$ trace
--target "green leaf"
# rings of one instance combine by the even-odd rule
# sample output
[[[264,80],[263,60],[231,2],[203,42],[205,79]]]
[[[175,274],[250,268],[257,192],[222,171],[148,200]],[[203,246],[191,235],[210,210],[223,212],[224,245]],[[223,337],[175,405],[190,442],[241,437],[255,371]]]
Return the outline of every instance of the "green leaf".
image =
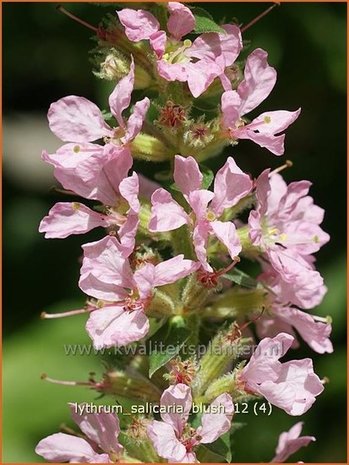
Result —
[[[213,17],[210,12],[209,12],[203,8],[202,7],[192,6],[191,9],[194,16],[199,16],[208,18],[214,21]]]
[[[222,462],[222,458],[226,462],[230,463],[232,459],[232,456],[230,442],[230,432],[227,432],[219,438],[214,442],[210,444],[201,445],[197,453],[198,458],[200,462],[207,462],[209,458],[211,463],[213,460],[218,462]]]
[[[201,171],[203,175],[203,179],[201,188],[204,189],[208,189],[212,183],[214,179],[214,175],[213,171],[204,165],[202,164],[200,164],[200,171]]]
[[[217,23],[210,18],[206,16],[203,16],[202,13],[200,14],[194,14],[195,19],[196,23],[195,28],[193,32],[199,34],[211,32],[224,33],[224,29],[220,27]]]
[[[149,377],[152,377],[154,373],[176,356],[180,351],[190,336],[190,332],[184,319],[179,316],[174,317],[150,338],[148,342],[150,351],[149,360]]]
[[[223,277],[239,285],[247,288],[252,289],[256,288],[258,286],[258,282],[253,278],[249,276],[249,275],[238,269],[234,268],[229,274],[224,274]]]

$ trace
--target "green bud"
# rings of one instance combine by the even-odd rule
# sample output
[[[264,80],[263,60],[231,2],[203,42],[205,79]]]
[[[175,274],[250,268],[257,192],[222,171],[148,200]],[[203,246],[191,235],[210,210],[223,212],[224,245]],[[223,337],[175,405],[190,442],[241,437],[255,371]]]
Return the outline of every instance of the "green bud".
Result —
[[[153,295],[152,300],[149,306],[146,311],[147,315],[151,317],[158,317],[156,318],[162,317],[166,315],[171,315],[175,314],[176,308],[176,304],[170,296],[162,290],[156,289]]]
[[[200,360],[200,367],[197,375],[193,382],[193,390],[195,397],[200,397],[208,388],[211,384],[225,373],[234,361],[236,361],[240,356],[241,347],[245,346],[251,339],[242,339],[237,325],[233,324],[228,330],[220,331],[213,339],[208,346],[206,352]]]
[[[105,373],[101,389],[99,390],[106,394],[118,396],[150,402],[158,402],[160,398],[161,393],[156,386],[145,377],[136,373],[126,372],[119,370],[116,370]]]
[[[214,288],[205,288],[198,279],[197,273],[193,273],[188,279],[183,289],[182,294],[182,299],[183,307],[188,311],[193,311],[197,312],[206,302],[211,294],[214,292]]]
[[[148,161],[158,162],[167,160],[173,158],[173,152],[165,145],[163,141],[151,135],[143,133],[139,133],[136,137],[131,143],[131,148],[133,156],[136,158]]]
[[[220,318],[235,317],[238,315],[243,315],[255,311],[262,311],[269,306],[269,300],[268,293],[263,287],[252,289],[243,289],[243,288],[235,286],[225,291],[225,293],[218,297],[216,301],[209,307],[205,311],[205,316],[210,317],[212,316]]]

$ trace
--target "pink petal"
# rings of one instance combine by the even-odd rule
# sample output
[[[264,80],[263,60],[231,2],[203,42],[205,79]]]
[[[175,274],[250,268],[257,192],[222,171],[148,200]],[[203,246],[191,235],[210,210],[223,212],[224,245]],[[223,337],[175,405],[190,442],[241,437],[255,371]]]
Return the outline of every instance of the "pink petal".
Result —
[[[235,123],[239,121],[240,117],[240,112],[241,100],[239,95],[236,91],[230,90],[222,93],[221,103],[223,122],[224,127],[228,129],[235,127]]]
[[[129,311],[119,306],[103,307],[92,312],[86,324],[86,330],[93,341],[94,349],[99,349],[117,346],[123,346],[141,339],[146,336],[149,330],[149,323],[148,319],[142,310]]]
[[[49,212],[48,216],[45,216],[41,222],[39,228],[39,232],[45,232],[45,238],[65,238],[72,234],[83,234],[97,227],[107,227],[109,224],[108,217],[92,210],[80,203],[72,203],[60,202],[55,204],[53,208]]]
[[[41,440],[35,448],[35,452],[49,461],[58,463],[67,462],[84,463],[82,462],[94,463],[99,454],[95,452],[87,441],[81,438],[63,433],[56,433]]]
[[[133,111],[128,120],[127,125],[126,133],[122,140],[123,143],[127,143],[131,141],[138,135],[142,128],[145,118],[145,117],[150,105],[150,101],[146,96],[143,100],[136,102],[134,106]]]
[[[226,32],[227,33],[205,33],[196,38],[190,48],[186,52],[186,56],[194,57],[200,60],[205,60],[215,62],[219,57],[223,57],[223,66],[226,67],[232,65],[238,56],[242,48],[242,40],[240,31],[237,26],[228,24],[223,26]],[[225,71],[221,68],[221,72]]]
[[[170,63],[163,59],[157,61],[157,70],[160,76],[164,79],[171,82],[174,81],[186,82],[188,78],[188,72],[187,67],[188,63]]]
[[[301,360],[294,360],[282,364],[278,379],[274,382],[270,381],[266,381],[259,386],[259,393],[263,395],[270,403],[286,411],[289,415],[296,416],[301,415],[308,411],[316,399],[315,399],[324,389],[323,385],[318,377],[313,371],[312,359],[303,359]]]
[[[122,256],[122,248],[116,238],[111,236],[108,236],[103,239],[83,246],[84,252],[83,263],[81,269],[81,277],[79,283],[80,288],[87,294],[97,298],[114,301],[120,300],[120,296],[124,296],[125,292],[122,288],[133,288],[134,283],[131,269],[128,260]]]
[[[251,140],[261,147],[267,149],[275,155],[280,156],[284,154],[284,144],[285,136],[284,134],[277,136],[275,136],[268,134],[257,133],[253,131],[248,130],[248,127],[244,127],[242,131],[238,131],[238,139],[247,139]]]
[[[116,286],[113,284],[105,282],[91,273],[86,273],[80,277],[79,282],[79,286],[82,291],[89,296],[106,301],[111,302],[118,302],[123,301],[129,296],[129,292],[122,287]]]
[[[126,221],[119,229],[118,234],[122,248],[122,256],[126,257],[130,256],[133,251],[135,247],[135,239],[139,223],[139,218],[137,214],[132,211],[128,213]]]
[[[141,40],[149,39],[152,35],[158,31],[160,26],[156,18],[150,13],[146,11],[141,9],[137,10],[126,8],[120,11],[117,11],[118,16],[121,23],[125,28],[125,33],[128,39],[133,42],[137,42]]]
[[[180,189],[184,195],[188,195],[192,191],[200,189],[201,187],[203,176],[200,171],[198,164],[194,158],[190,156],[186,158],[176,154],[175,159],[174,176],[174,180],[176,184]]]
[[[196,98],[203,94],[213,82],[215,78],[219,76],[222,72],[221,67],[214,61],[204,60],[200,60],[193,63],[188,63],[186,66],[187,80],[189,89],[194,98]]]
[[[212,201],[210,206],[217,216],[219,216],[223,213],[224,209],[234,206],[251,191],[253,185],[249,175],[245,174],[236,164],[232,157],[229,157],[223,167],[216,174],[214,185],[214,198]]]
[[[306,436],[300,437],[301,432],[303,424],[302,422],[298,422],[287,432],[283,432],[279,437],[278,445],[276,449],[276,454],[271,462],[281,463],[286,461],[290,456],[296,452],[302,447],[307,446],[311,442],[316,440],[315,438],[310,436]]]
[[[302,109],[298,109],[297,111],[293,112],[283,110],[267,112],[263,113],[252,121],[246,128],[257,130],[262,134],[271,135],[279,134],[289,127],[298,117]]]
[[[96,186],[92,190],[89,198],[95,198],[103,203],[107,205],[113,206],[118,203],[120,194],[119,187],[124,178],[128,175],[128,172],[132,166],[133,160],[129,147],[118,147],[112,144],[108,144],[104,147],[105,153],[104,160],[97,165],[99,169],[97,172],[97,178],[89,180],[89,185]],[[90,165],[87,169],[90,170]]]
[[[244,80],[239,85],[237,91],[241,98],[242,104],[240,111],[241,116],[251,111],[267,98],[275,84],[277,75],[275,69],[267,64],[268,53],[261,49],[256,49],[248,56],[245,67],[244,74]]]
[[[180,254],[170,259],[160,263],[155,266],[155,277],[154,286],[160,286],[178,281],[178,280],[187,276],[193,272],[196,271],[199,265],[198,263],[188,259],[184,259],[184,255]]]
[[[50,154],[43,152],[42,159],[55,167],[54,174],[58,181],[62,184],[65,189],[71,190],[77,194],[85,198],[98,200],[108,205],[113,205],[118,199],[118,188],[121,181],[127,174],[132,165],[133,161],[129,148],[125,147],[118,147],[109,143],[104,147],[93,144],[66,144],[59,149],[55,154]]]
[[[320,394],[324,388],[320,380],[313,370],[312,359],[294,360],[282,364],[278,361],[287,351],[294,341],[293,337],[285,333],[281,333],[272,339],[268,338],[263,339],[257,347],[249,362],[244,368],[241,373],[241,379],[245,381],[248,388],[254,392],[258,393],[263,396],[272,404],[284,410],[291,415],[300,415],[306,412],[315,401],[316,396]]]
[[[120,182],[119,187],[120,194],[126,199],[132,209],[135,213],[139,213],[140,208],[140,204],[138,199],[139,187],[139,181],[138,176],[135,172],[130,176],[125,178]]]
[[[278,310],[275,316],[278,318],[294,327],[311,348],[318,353],[333,353],[333,347],[329,338],[332,329],[331,324],[321,322],[316,320],[313,316],[292,307],[283,307]]]
[[[177,2],[169,2],[167,5],[170,15],[167,24],[167,28],[170,33],[175,39],[179,40],[185,35],[190,33],[195,27],[195,18],[193,14],[189,8],[182,4]]]
[[[156,55],[158,59],[162,58],[165,52],[167,39],[166,33],[163,31],[159,31],[152,34],[152,35],[149,40],[150,40],[150,44]]]
[[[252,390],[257,390],[259,385],[266,380],[277,381],[281,364],[278,360],[284,356],[293,343],[294,339],[291,335],[285,333],[281,333],[273,338],[266,338],[261,341],[252,355],[249,362],[243,369],[241,374],[243,379],[247,380]]]
[[[48,113],[48,119],[50,128],[53,133],[62,140],[66,142],[90,142],[108,136],[112,136],[112,130],[104,121],[102,113],[96,105],[83,97],[78,97],[73,95],[61,99],[51,104]]]
[[[172,425],[162,422],[153,420],[148,426],[147,431],[148,435],[152,442],[158,455],[162,457],[171,461],[182,462],[182,461],[186,454],[186,449],[184,445],[177,439],[175,430],[173,429]]]
[[[213,192],[203,189],[191,191],[188,197],[188,202],[192,208],[196,216],[196,221],[206,220],[206,216],[209,202],[211,201],[214,196]]]
[[[221,242],[227,247],[229,254],[233,259],[239,255],[242,249],[240,241],[236,231],[235,225],[231,222],[212,221],[210,224],[213,231],[216,236],[219,240]]]
[[[197,258],[201,264],[204,269],[209,272],[213,272],[213,268],[209,264],[207,260],[207,252],[206,247],[209,233],[210,229],[210,224],[207,222],[199,222],[195,227],[193,233],[193,242],[195,251]]]
[[[134,279],[137,285],[141,299],[146,299],[151,296],[155,287],[173,283],[197,270],[200,265],[192,260],[184,259],[184,255],[179,255],[154,266],[152,263],[147,263],[137,270],[134,275]]]
[[[160,402],[161,406],[178,406],[178,409],[182,409],[180,413],[175,411],[174,412],[169,409],[165,413],[161,413],[161,417],[164,422],[172,426],[176,433],[179,438],[183,431],[183,429],[188,419],[189,415],[192,405],[192,401],[191,388],[184,384],[180,383],[175,385],[172,385],[163,392]]]
[[[46,162],[54,166],[54,174],[56,178],[62,185],[65,189],[70,190],[83,197],[88,198],[94,187],[91,181],[93,178],[95,186],[95,178],[99,170],[97,160],[103,159],[103,147],[95,144],[88,144],[66,144],[61,147],[53,154],[48,154],[45,150],[42,154],[42,159]]]
[[[201,420],[201,427],[196,431],[201,437],[200,443],[206,444],[207,443],[211,443],[215,441],[230,429],[232,419],[234,412],[234,405],[231,396],[225,393],[216,398],[211,404],[210,407],[214,411],[211,413],[204,413]]]
[[[153,194],[151,200],[152,206],[151,217],[148,228],[152,232],[157,232],[168,231],[179,228],[181,226],[189,222],[189,218],[187,214],[179,204],[173,200],[172,196],[165,189],[159,188]]]
[[[117,439],[120,432],[119,420],[117,416],[111,413],[100,413],[96,414],[84,413],[82,416],[77,409],[77,404],[73,403],[69,404],[72,417],[74,421],[85,435],[105,452],[112,452],[119,453],[124,449],[119,443]]]
[[[120,127],[125,128],[125,123],[122,116],[123,111],[130,106],[131,99],[131,95],[133,90],[134,84],[134,62],[132,57],[129,73],[120,80],[115,87],[113,91],[109,97],[109,104],[111,112],[116,119]]]
[[[155,266],[151,263],[146,263],[136,270],[134,274],[134,280],[138,289],[139,295],[142,300],[148,300],[152,295],[154,290],[155,284]]]

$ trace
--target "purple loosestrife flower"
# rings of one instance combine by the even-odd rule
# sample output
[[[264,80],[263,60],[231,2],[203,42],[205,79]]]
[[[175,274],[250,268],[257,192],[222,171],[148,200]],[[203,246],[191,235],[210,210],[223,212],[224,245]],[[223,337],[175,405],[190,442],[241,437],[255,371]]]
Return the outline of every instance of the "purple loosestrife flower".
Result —
[[[308,358],[300,360],[294,360],[283,363],[279,362],[279,358],[283,357],[293,343],[294,339],[291,335],[285,333],[281,333],[273,338],[265,338],[260,342],[250,360],[240,373],[239,380],[245,387],[248,391],[259,394],[272,404],[284,410],[289,414],[293,416],[301,415],[307,411],[315,401],[315,398],[323,391],[324,387],[317,375],[314,373],[312,360]]]
[[[119,421],[117,417],[110,413],[104,413],[92,414],[88,413],[81,415],[75,411],[75,404],[70,404],[71,416],[87,439],[63,433],[57,433],[49,436],[41,440],[36,447],[35,452],[51,462],[90,463],[111,463],[117,461],[123,454],[123,446],[119,444],[118,437],[120,430]]]
[[[286,461],[290,456],[296,452],[301,448],[308,445],[312,442],[316,440],[314,436],[300,436],[303,426],[303,422],[297,422],[289,431],[281,433],[279,437],[278,444],[276,450],[276,454],[270,463],[282,463]]]
[[[149,323],[145,310],[151,301],[156,287],[175,282],[198,269],[199,264],[190,260],[184,259],[183,255],[179,255],[156,265],[149,263],[144,264],[133,273],[129,261],[117,240],[113,237],[106,237],[100,241],[84,245],[84,255],[79,286],[88,295],[106,302],[107,304],[93,310],[86,325],[86,329],[93,341],[94,346],[98,349],[104,347],[121,346],[139,340],[147,334],[149,329]]]
[[[227,247],[230,256],[234,259],[241,251],[240,241],[236,233],[235,225],[229,221],[224,222],[219,219],[225,209],[233,206],[251,191],[252,185],[250,177],[239,169],[232,157],[228,158],[225,164],[216,174],[213,192],[201,188],[203,178],[196,160],[192,157],[184,158],[176,154],[175,161],[174,179],[192,211],[188,214],[172,197],[169,192],[161,188],[155,191],[152,196],[152,214],[149,225],[149,230],[155,232],[174,230],[187,223],[192,229],[194,247],[198,259],[205,271],[213,271],[207,260],[207,243],[210,236],[214,236]]]
[[[125,28],[125,33],[129,40],[136,42],[148,39],[157,59],[157,69],[159,76],[168,81],[174,81],[187,82],[192,95],[196,98],[206,91],[216,77],[220,77],[223,83],[229,79],[224,75],[225,69],[234,63],[242,48],[242,40],[240,31],[237,26],[227,24],[222,27],[225,32],[219,33],[205,33],[196,38],[193,43],[187,39],[182,42],[182,37],[193,31],[195,27],[195,20],[194,16],[189,8],[177,2],[169,2],[167,6],[169,13],[167,25],[169,36],[164,31],[160,30],[160,25],[158,21],[151,13],[144,10],[123,9],[117,12],[120,21]]]
[[[260,248],[276,272],[280,274],[281,278],[288,283],[293,283],[303,273],[308,270],[310,278],[313,271],[313,259],[312,254],[318,251],[329,239],[329,235],[323,231],[320,227],[324,214],[324,210],[314,204],[312,197],[308,195],[311,183],[307,181],[292,182],[288,186],[280,175],[271,173],[268,168],[258,178],[256,182],[256,193],[257,205],[255,209],[250,212],[248,223],[250,228],[249,233],[252,244]]]
[[[164,458],[173,463],[192,463],[197,462],[195,448],[201,444],[212,443],[229,430],[234,412],[234,406],[230,394],[223,394],[218,397],[210,404],[209,408],[213,413],[204,413],[201,419],[201,426],[195,429],[188,424],[189,413],[192,406],[192,397],[190,387],[184,384],[177,384],[171,386],[163,392],[160,402],[161,407],[165,407],[165,411],[161,414],[162,421],[153,420],[147,428],[148,434],[159,456]],[[179,413],[170,409],[174,406],[181,410]]]
[[[234,141],[241,139],[250,139],[262,147],[264,147],[276,155],[282,155],[284,152],[284,143],[285,135],[281,133],[291,124],[297,119],[300,113],[300,109],[294,112],[284,111],[274,111],[263,113],[248,124],[243,118],[246,114],[253,110],[268,97],[276,82],[276,70],[267,64],[267,52],[261,49],[256,49],[248,56],[244,72],[244,79],[239,85],[236,90],[228,90],[223,93],[221,101],[222,113],[222,123],[227,132],[229,137]]]

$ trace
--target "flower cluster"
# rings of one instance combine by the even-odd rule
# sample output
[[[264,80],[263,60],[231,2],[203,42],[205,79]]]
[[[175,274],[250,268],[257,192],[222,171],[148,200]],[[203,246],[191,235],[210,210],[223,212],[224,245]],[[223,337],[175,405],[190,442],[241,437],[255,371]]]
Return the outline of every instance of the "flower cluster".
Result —
[[[320,227],[325,212],[309,196],[310,181],[286,182],[280,174],[283,168],[263,171],[256,179],[242,170],[234,160],[235,147],[215,174],[201,163],[246,138],[278,156],[284,153],[285,130],[298,118],[301,110],[264,112],[250,121],[245,117],[269,96],[278,78],[275,69],[269,65],[267,51],[257,48],[242,61],[239,54],[245,49],[238,24],[218,25],[205,16],[207,32],[198,33],[201,17],[184,5],[173,1],[166,4],[145,4],[146,9],[122,8],[108,24],[98,29],[99,51],[107,51],[98,76],[117,81],[109,99],[109,111],[102,111],[85,97],[67,96],[52,104],[47,115],[51,131],[65,143],[53,155],[44,151],[41,158],[54,167],[54,175],[66,193],[86,201],[58,202],[42,220],[39,229],[48,238],[63,238],[101,228],[99,239],[84,243],[79,285],[86,298],[83,308],[60,314],[43,314],[44,319],[87,313],[86,329],[95,349],[118,348],[121,352],[115,363],[106,369],[102,381],[91,379],[85,384],[101,393],[143,402],[157,401],[162,408],[160,415],[128,415],[121,423],[113,413],[79,413],[71,407],[73,418],[84,434],[56,433],[39,442],[35,452],[50,461],[109,463],[119,461],[160,461],[179,462],[216,461],[220,436],[230,443],[235,405],[260,397],[294,417],[304,414],[324,388],[310,358],[279,362],[289,349],[298,347],[295,330],[316,353],[332,352],[330,320],[312,315],[309,311],[320,303],[327,289],[315,265],[314,255],[330,238]],[[301,436],[302,422],[281,434],[273,462],[281,462],[316,438]],[[154,174],[155,182],[137,172],[137,159],[168,162],[168,171]],[[198,115],[197,99],[216,101],[214,116],[208,122],[205,114]],[[201,329],[209,323],[211,340],[203,353],[187,351],[202,342]],[[241,270],[252,260],[261,268],[254,278]],[[151,90],[148,95],[131,104],[133,89]],[[247,364],[240,354],[258,342]],[[246,329],[254,323],[258,341]],[[203,414],[194,413],[194,405],[202,406]],[[162,350],[152,348],[152,344],[162,342]]]

